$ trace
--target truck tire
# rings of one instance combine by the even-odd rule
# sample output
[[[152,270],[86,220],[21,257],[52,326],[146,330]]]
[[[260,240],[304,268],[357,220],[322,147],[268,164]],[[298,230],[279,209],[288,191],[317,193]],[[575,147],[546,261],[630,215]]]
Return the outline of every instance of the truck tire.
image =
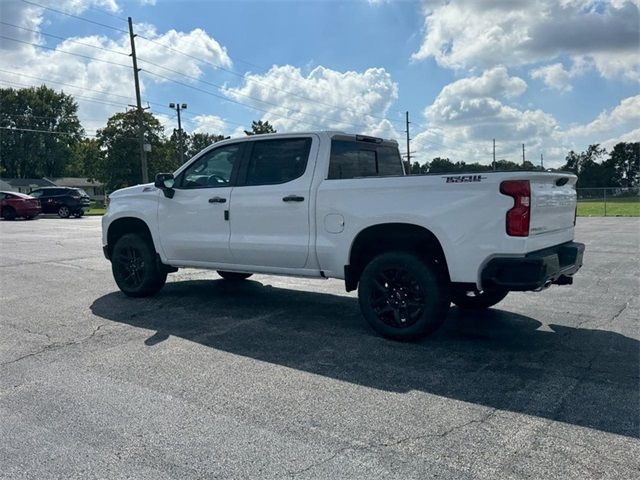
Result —
[[[244,280],[252,276],[252,274],[250,273],[229,272],[225,271],[217,271],[218,275],[222,277],[223,279],[233,281],[237,281]]]
[[[492,290],[477,292],[458,290],[452,292],[451,297],[451,301],[461,309],[472,310],[478,310],[487,309],[495,305],[504,299],[509,292],[506,290],[498,289],[496,290]]]
[[[112,269],[113,276],[119,288],[125,295],[133,297],[142,297],[154,295],[164,286],[167,276],[167,272],[160,268],[156,259],[156,252],[150,241],[137,234],[125,234],[116,241],[111,255]]]
[[[450,306],[449,281],[437,265],[410,253],[402,252],[388,252],[380,255],[372,260],[365,268],[360,279],[358,293],[360,307],[363,315],[373,329],[381,335],[392,339],[404,341],[419,339],[431,333],[441,326],[445,319]]]

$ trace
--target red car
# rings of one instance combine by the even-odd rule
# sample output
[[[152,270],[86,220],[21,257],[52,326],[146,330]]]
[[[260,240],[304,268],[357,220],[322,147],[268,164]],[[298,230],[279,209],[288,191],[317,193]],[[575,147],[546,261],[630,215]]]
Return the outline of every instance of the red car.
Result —
[[[41,213],[41,208],[40,201],[33,197],[25,194],[14,192],[0,192],[0,217],[6,220],[12,220],[18,217],[23,217],[26,219],[31,219]]]

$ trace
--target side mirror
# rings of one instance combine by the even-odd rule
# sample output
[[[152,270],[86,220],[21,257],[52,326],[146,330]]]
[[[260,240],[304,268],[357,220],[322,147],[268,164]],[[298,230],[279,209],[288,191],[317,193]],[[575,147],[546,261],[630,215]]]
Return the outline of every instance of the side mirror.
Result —
[[[160,173],[156,175],[154,185],[155,187],[161,189],[166,197],[172,198],[174,194],[173,188],[175,181],[173,173]]]

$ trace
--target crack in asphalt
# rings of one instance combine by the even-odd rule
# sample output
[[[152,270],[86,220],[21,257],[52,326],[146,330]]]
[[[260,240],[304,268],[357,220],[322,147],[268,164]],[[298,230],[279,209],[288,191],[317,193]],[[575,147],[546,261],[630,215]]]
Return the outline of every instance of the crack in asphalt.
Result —
[[[37,351],[26,354],[12,360],[6,362],[0,363],[0,367],[3,367],[24,360],[24,359],[40,355],[48,351],[59,350],[66,347],[80,344],[94,337],[102,328],[109,324],[100,324],[93,330],[91,334],[81,339],[64,342],[52,342],[46,345]],[[49,338],[51,338],[46,334],[42,334]]]
[[[290,476],[296,476],[302,474],[322,465],[330,462],[338,456],[343,453],[350,450],[355,451],[359,450],[372,452],[381,448],[393,448],[408,442],[418,441],[427,438],[444,438],[456,431],[461,430],[471,425],[477,424],[480,425],[486,423],[498,413],[499,409],[494,408],[480,418],[473,419],[458,425],[455,425],[439,433],[431,433],[415,436],[407,436],[396,441],[365,445],[353,445],[340,448],[332,454],[320,460],[313,462],[302,469],[286,472]]]

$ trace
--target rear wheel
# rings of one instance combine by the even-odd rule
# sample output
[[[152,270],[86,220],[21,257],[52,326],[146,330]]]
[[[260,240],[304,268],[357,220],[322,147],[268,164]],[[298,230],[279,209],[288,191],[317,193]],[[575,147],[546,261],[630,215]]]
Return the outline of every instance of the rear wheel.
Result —
[[[470,310],[478,310],[490,308],[501,301],[507,296],[508,290],[498,289],[493,290],[479,291],[467,291],[459,290],[452,292],[451,301],[460,308]]]
[[[375,331],[386,337],[398,340],[412,340],[421,338],[436,330],[445,320],[450,304],[448,280],[437,265],[412,254],[404,252],[389,252],[374,258],[365,268],[360,279],[358,293],[362,314]]]
[[[58,214],[60,218],[68,218],[70,215],[70,208],[64,205],[62,206],[60,206],[58,210]]]
[[[6,220],[14,220],[16,217],[16,212],[14,208],[9,206],[3,208],[1,213],[2,217]]]
[[[161,268],[156,259],[156,253],[152,244],[146,239],[136,234],[125,234],[115,243],[111,257],[112,265],[112,271],[115,281],[122,292],[131,297],[142,297],[154,295],[164,286],[167,276],[167,272]]]
[[[231,272],[223,271],[217,271],[218,275],[220,275],[223,279],[233,281],[237,281],[244,280],[252,276],[252,274],[248,273]]]

